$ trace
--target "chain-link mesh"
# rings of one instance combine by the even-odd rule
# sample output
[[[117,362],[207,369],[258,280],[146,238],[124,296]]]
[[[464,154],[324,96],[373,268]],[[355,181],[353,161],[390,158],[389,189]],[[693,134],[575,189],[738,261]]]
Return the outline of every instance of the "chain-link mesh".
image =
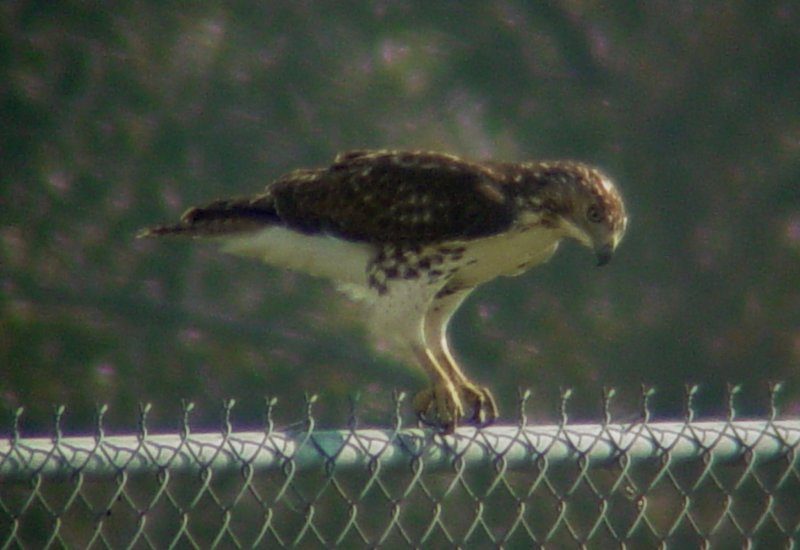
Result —
[[[606,395],[605,417],[597,424],[570,424],[565,417],[555,425],[533,426],[522,413],[517,424],[476,430],[464,427],[451,437],[401,425],[399,396],[394,424],[388,429],[316,430],[310,404],[302,430],[279,430],[273,425],[269,401],[266,426],[256,432],[234,432],[229,421],[233,402],[226,404],[224,429],[216,433],[191,433],[188,421],[189,406],[179,435],[151,435],[146,428],[147,407],[142,407],[139,433],[128,436],[105,436],[101,408],[93,437],[66,437],[60,432],[60,409],[53,438],[27,438],[20,435],[18,410],[9,437],[0,444],[0,532],[2,548],[68,547],[73,548],[335,548],[585,548],[795,548],[800,526],[800,421],[778,418],[772,386],[771,412],[761,419],[744,421],[734,417],[732,396],[726,420],[698,421],[691,414],[692,387],[687,390],[687,416],[679,422],[652,422],[644,395],[641,420],[624,424],[611,421]]]

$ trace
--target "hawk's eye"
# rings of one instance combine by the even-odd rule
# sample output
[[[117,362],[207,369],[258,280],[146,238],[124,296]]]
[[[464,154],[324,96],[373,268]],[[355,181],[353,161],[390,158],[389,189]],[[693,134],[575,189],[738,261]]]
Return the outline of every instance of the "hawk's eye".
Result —
[[[594,223],[600,223],[603,219],[603,211],[599,206],[595,205],[590,205],[587,210],[586,216],[588,220]]]

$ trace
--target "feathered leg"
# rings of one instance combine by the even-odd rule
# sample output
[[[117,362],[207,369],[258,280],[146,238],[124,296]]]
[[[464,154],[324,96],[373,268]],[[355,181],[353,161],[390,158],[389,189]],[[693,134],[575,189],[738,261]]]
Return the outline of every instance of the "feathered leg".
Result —
[[[444,290],[435,297],[424,319],[424,337],[425,345],[434,362],[442,368],[446,377],[456,388],[468,416],[467,422],[481,426],[490,424],[497,418],[497,408],[493,397],[488,389],[477,385],[468,378],[459,367],[450,350],[447,338],[447,327],[452,316],[471,290],[462,290],[450,293]],[[440,406],[435,402],[438,396],[434,394],[429,396],[428,404],[424,403],[426,396],[418,396],[418,410]]]

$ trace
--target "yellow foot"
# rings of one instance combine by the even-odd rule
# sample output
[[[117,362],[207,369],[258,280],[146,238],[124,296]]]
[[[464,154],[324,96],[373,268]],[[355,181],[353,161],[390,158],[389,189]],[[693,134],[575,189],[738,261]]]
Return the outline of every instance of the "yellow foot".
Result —
[[[460,418],[464,416],[464,410],[459,392],[451,383],[440,383],[418,393],[414,399],[414,409],[421,424],[438,428],[448,434],[454,431]]]
[[[460,387],[461,397],[467,410],[472,412],[466,420],[467,423],[480,427],[491,425],[496,419],[498,415],[495,401],[491,393],[488,388],[469,384]]]
[[[480,427],[492,424],[497,419],[497,406],[491,393],[487,388],[468,384],[455,388],[452,384],[440,383],[417,394],[414,400],[414,409],[421,424],[428,426],[439,428],[445,433],[452,433],[462,419],[466,423]]]

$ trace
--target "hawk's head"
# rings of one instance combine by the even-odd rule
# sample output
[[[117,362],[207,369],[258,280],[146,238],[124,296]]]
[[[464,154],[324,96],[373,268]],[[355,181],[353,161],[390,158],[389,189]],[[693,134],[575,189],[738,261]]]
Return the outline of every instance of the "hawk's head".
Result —
[[[539,222],[564,231],[564,236],[573,238],[594,250],[600,267],[609,262],[626,229],[627,217],[622,199],[612,181],[600,171],[584,164],[570,161],[531,163],[525,167],[528,171],[524,193],[523,208],[528,208],[539,216]]]

